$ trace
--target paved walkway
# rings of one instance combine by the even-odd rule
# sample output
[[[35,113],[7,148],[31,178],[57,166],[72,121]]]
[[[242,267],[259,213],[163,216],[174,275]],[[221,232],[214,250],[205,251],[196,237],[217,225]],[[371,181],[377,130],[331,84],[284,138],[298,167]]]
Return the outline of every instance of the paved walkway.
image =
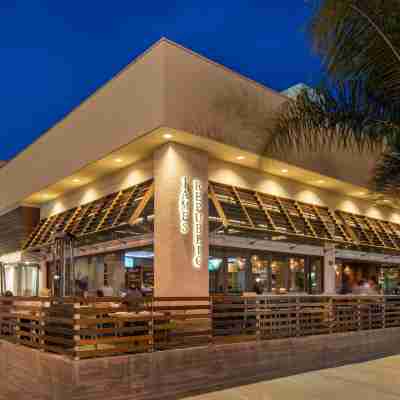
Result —
[[[374,361],[302,374],[298,375],[239,387],[187,398],[184,400],[389,400],[400,399],[400,356],[395,356]]]

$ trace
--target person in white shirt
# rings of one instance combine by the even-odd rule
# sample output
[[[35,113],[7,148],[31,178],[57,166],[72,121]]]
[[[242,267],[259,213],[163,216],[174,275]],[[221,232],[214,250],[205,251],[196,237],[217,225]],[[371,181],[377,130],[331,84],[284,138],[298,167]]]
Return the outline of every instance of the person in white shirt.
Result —
[[[113,297],[114,295],[114,291],[112,287],[107,284],[105,284],[101,289],[105,297]]]

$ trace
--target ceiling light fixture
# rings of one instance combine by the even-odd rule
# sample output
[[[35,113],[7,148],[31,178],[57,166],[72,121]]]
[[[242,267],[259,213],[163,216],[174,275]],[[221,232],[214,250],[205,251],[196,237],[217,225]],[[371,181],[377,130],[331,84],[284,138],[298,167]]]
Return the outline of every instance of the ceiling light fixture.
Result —
[[[115,162],[118,163],[122,163],[123,161],[123,159],[119,158],[115,159]]]
[[[239,160],[243,160],[246,158],[243,156],[237,156],[236,159]]]
[[[284,173],[288,173],[288,169],[282,169],[281,172]]]
[[[82,181],[80,179],[76,178],[74,180],[73,178],[73,183],[79,183]]]
[[[318,180],[317,183],[319,184],[323,184],[326,182],[323,180]]]
[[[277,236],[272,236],[271,239],[272,241],[276,241],[285,240],[287,239],[287,236],[283,235],[279,235]]]
[[[165,139],[170,139],[174,136],[172,134],[166,133],[168,134],[164,134],[163,137]]]

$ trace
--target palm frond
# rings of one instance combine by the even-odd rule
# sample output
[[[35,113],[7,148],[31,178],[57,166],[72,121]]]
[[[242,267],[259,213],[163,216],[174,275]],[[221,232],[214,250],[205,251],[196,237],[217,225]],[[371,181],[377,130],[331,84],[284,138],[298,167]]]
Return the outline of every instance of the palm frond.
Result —
[[[310,24],[310,31],[315,48],[319,54],[323,56],[324,62],[328,72],[333,78],[343,80],[362,79],[368,87],[374,90],[375,96],[383,104],[400,103],[400,1],[396,0],[318,0],[319,6]]]
[[[281,151],[285,149],[296,150],[302,152],[341,148],[349,150],[357,149],[361,151],[380,148],[387,141],[400,134],[400,109],[393,107],[383,107],[376,101],[373,95],[362,80],[343,81],[330,85],[326,84],[315,90],[305,90],[293,101],[288,101],[275,116],[273,128],[270,130],[268,147],[276,151]]]
[[[383,152],[376,165],[372,182],[373,189],[382,196],[387,197],[391,197],[396,199],[400,199],[400,144],[398,141],[389,145],[385,152]]]

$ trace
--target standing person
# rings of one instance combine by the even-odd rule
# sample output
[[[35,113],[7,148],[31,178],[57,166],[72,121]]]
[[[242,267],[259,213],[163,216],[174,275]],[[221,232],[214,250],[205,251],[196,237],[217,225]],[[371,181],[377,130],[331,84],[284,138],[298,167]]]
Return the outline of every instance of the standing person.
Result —
[[[351,289],[350,279],[348,275],[347,274],[343,274],[342,281],[342,285],[340,289],[339,294],[348,294],[352,293],[352,287]]]
[[[138,312],[143,304],[144,298],[143,300],[143,295],[139,288],[135,285],[131,285],[128,291],[127,295],[123,298],[123,303],[126,304],[129,312]]]
[[[259,282],[256,281],[254,285],[254,291],[257,295],[261,295],[263,293],[263,289]]]

